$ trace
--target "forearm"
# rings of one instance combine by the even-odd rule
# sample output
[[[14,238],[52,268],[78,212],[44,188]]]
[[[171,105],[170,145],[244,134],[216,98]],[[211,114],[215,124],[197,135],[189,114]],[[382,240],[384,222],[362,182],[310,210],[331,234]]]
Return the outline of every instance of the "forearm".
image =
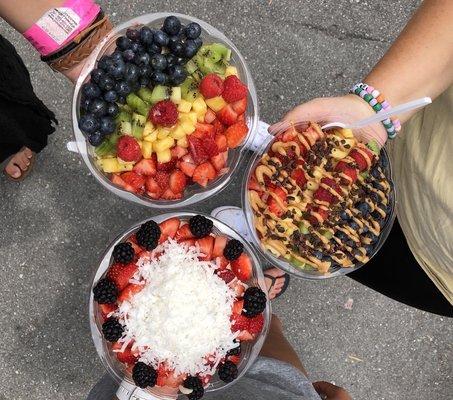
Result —
[[[421,97],[428,96],[434,99],[453,83],[453,0],[426,0],[416,13],[398,38],[389,50],[374,68],[364,81],[380,90],[391,103],[395,105]],[[412,114],[408,113],[400,116],[402,122],[406,121]]]

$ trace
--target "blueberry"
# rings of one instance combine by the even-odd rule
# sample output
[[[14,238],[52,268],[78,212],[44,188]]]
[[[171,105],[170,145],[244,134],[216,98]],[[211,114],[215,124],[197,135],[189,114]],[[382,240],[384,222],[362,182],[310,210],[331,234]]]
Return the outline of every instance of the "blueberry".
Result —
[[[167,63],[167,67],[170,67],[177,64],[177,57],[174,55],[170,53],[169,53],[165,54],[165,55]]]
[[[126,68],[126,66],[125,62],[121,59],[122,60],[114,60],[112,64],[108,69],[109,74],[114,78],[114,79],[119,80],[124,76]]]
[[[346,240],[347,239],[347,235],[342,231],[337,231],[335,234],[336,237],[342,241]]]
[[[185,59],[181,57],[177,57],[176,60],[176,65],[184,65],[186,64],[186,60]]]
[[[132,43],[133,43],[129,38],[125,36],[122,36],[118,38],[117,37],[116,44],[119,49],[124,51],[125,50],[131,47]]]
[[[90,99],[83,96],[83,97],[80,102],[80,108],[85,111],[87,111],[89,107],[90,101],[91,101]]]
[[[370,211],[369,205],[365,202],[361,202],[363,203],[359,203],[356,207],[361,213],[364,216],[368,215],[368,214]]]
[[[180,57],[184,56],[184,44],[183,46],[182,42],[178,41],[178,42],[171,44],[170,50],[175,56]]]
[[[115,103],[110,103],[107,105],[107,109],[106,114],[111,116],[114,117],[119,113],[119,108],[117,104]]]
[[[134,92],[138,91],[140,89],[140,85],[138,81],[137,79],[137,81],[129,82],[129,83],[131,87],[131,91]]]
[[[184,29],[184,32],[185,36],[189,39],[194,39],[198,38],[201,34],[201,27],[198,23],[194,22],[190,22]]]
[[[367,233],[369,230],[368,226],[366,225],[364,225],[362,229],[362,233]]]
[[[122,96],[126,96],[131,92],[131,88],[128,82],[124,81],[118,81],[115,86],[115,90],[120,97]],[[120,102],[120,100],[118,97],[118,101]]]
[[[140,65],[149,65],[150,61],[150,56],[147,52],[140,54],[136,54],[136,57],[135,55],[134,60],[135,64]]]
[[[140,33],[139,31],[135,29],[130,28],[126,30],[126,35],[131,41],[135,42],[139,40],[140,38]]]
[[[129,61],[129,62],[133,60],[136,54],[132,49],[128,49],[124,51],[123,50],[122,56],[123,54],[123,58],[125,61]]]
[[[167,47],[171,49],[171,47],[175,45],[177,43],[182,43],[181,38],[178,36],[170,36],[169,39]]]
[[[93,82],[98,83],[101,77],[105,75],[105,73],[102,69],[98,68],[95,68],[97,69],[92,70],[91,75],[91,79]]]
[[[374,192],[373,191],[370,195],[370,199],[374,202],[372,203],[378,203],[380,200],[380,198],[378,194]]]
[[[369,245],[365,245],[364,248],[366,252],[366,253],[369,257],[372,253],[373,251],[373,246]]]
[[[103,96],[106,101],[110,103],[112,103],[116,101],[117,99],[117,94],[114,90],[110,90],[106,92],[105,92]]]
[[[119,61],[117,60],[123,61],[123,59],[122,52],[119,50],[115,50],[111,55],[112,60],[114,60]]]
[[[167,75],[164,73],[160,71],[154,71],[151,75],[151,80],[157,85],[164,85],[167,83],[168,79]]]
[[[112,63],[112,59],[111,57],[107,55],[103,55],[100,59],[98,63],[98,68],[102,69],[105,71],[107,70],[108,66]]]
[[[354,220],[353,222],[351,222],[349,226],[351,226],[349,227],[355,231],[358,231],[360,227],[359,226]]]
[[[345,211],[341,211],[340,216],[341,219],[345,221],[349,220],[350,217],[349,216],[347,212]]]
[[[330,256],[328,255],[323,255],[322,257],[322,261],[325,262],[332,262],[332,260]]]
[[[145,47],[139,43],[137,42],[133,42],[130,48],[135,53],[141,53],[145,52]]]
[[[150,66],[148,65],[143,65],[139,66],[139,73],[140,77],[150,77],[152,70]]]
[[[160,54],[162,50],[162,47],[159,45],[155,43],[153,43],[147,47],[147,52],[151,55],[156,54]]]
[[[115,122],[112,117],[108,116],[105,116],[100,119],[100,132],[104,135],[108,135],[112,134],[115,130],[116,126]]]
[[[372,233],[373,232],[368,232],[370,233],[366,236],[371,240],[371,243],[375,243],[378,239],[378,236]]]
[[[375,189],[383,191],[384,189],[384,187],[377,181],[373,181],[372,185]]]
[[[184,57],[189,59],[195,56],[198,51],[198,50],[197,46],[193,40],[187,40],[184,47]]]
[[[371,171],[371,175],[375,178],[379,178],[381,174],[380,173],[379,169],[376,167],[374,167]]]
[[[152,43],[153,41],[154,34],[152,30],[148,27],[147,26],[143,26],[140,30],[140,39],[143,44],[148,45]]]
[[[314,251],[313,255],[320,260],[322,260],[323,256],[323,253],[320,251]]]
[[[125,76],[126,81],[131,82],[136,82],[139,76],[139,71],[138,66],[134,65],[136,64],[129,63],[127,65],[126,63],[124,78]]]
[[[149,77],[144,76],[139,78],[139,83],[140,87],[147,87],[151,81]]]
[[[101,132],[97,131],[88,135],[88,140],[91,145],[95,147],[99,146],[102,142],[104,140],[104,136]]]
[[[200,37],[193,40],[193,41],[197,47],[197,49],[200,49],[201,48],[203,43],[201,38]]]
[[[379,160],[380,164],[383,168],[386,168],[388,165],[388,161],[387,157],[382,154],[384,153],[381,153],[381,156]]]
[[[187,76],[187,72],[185,71],[184,67],[177,65],[168,68],[168,72],[169,78],[174,85],[179,85],[183,83]]]
[[[346,245],[352,248],[355,246],[355,242],[352,240],[350,239],[346,241]]]
[[[115,85],[115,81],[111,76],[106,74],[100,78],[99,85],[100,88],[105,91],[112,90]]]
[[[157,71],[162,71],[166,69],[167,67],[167,59],[165,55],[160,54],[157,54],[153,55],[150,61],[150,64],[153,69]]]
[[[84,114],[79,120],[79,128],[86,134],[90,134],[95,132],[99,129],[100,123],[96,116],[92,114]]]
[[[91,101],[89,107],[89,112],[93,114],[98,117],[100,117],[106,114],[107,108],[107,103],[103,100],[100,98],[96,98]]]
[[[181,23],[177,17],[173,16],[168,16],[164,21],[162,30],[165,32],[169,35],[176,35],[180,32],[181,28]]]
[[[82,93],[86,98],[93,99],[98,97],[101,95],[101,91],[99,87],[94,83],[90,82],[83,84],[82,89]]]
[[[169,42],[169,38],[167,34],[161,30],[156,30],[158,31],[155,31],[153,40],[155,44],[156,44],[162,47],[166,47],[167,46]]]
[[[125,96],[120,96],[122,95],[118,96],[117,103],[122,104],[126,104],[126,100]]]

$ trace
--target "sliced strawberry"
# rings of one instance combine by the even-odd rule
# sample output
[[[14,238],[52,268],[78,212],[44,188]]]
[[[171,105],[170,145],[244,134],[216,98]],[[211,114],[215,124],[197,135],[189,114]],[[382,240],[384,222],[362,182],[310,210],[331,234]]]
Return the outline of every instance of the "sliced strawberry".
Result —
[[[248,92],[247,86],[235,75],[230,75],[224,80],[223,85],[223,90],[222,95],[225,100],[229,103],[235,102],[242,99],[246,97]]]
[[[255,338],[251,333],[245,330],[246,331],[239,332],[241,333],[237,336],[237,340],[238,339],[243,342],[250,341],[254,340]]]
[[[189,177],[192,177],[195,169],[196,167],[196,165],[191,163],[185,162],[180,162],[179,167],[179,168],[183,173]]]
[[[130,263],[125,265],[121,264],[113,264],[109,269],[107,273],[107,278],[114,282],[119,290],[120,291],[124,289],[128,285],[130,280],[137,270],[138,268],[134,263]]]
[[[241,359],[240,360],[240,355],[229,355],[227,358],[227,360],[232,362],[237,365],[239,364]]]
[[[183,239],[185,240],[181,240],[180,243],[183,244],[187,245],[188,247],[192,247],[196,245],[196,240],[194,239]]]
[[[224,256],[220,256],[216,258],[216,263],[218,266],[218,270],[221,271],[226,269],[229,264],[229,262]]]
[[[230,104],[228,104],[217,113],[217,117],[219,121],[223,124],[228,126],[232,125],[236,123],[238,119],[238,115],[237,113]]]
[[[214,243],[214,237],[212,236],[207,236],[205,237],[197,240],[197,243],[200,249],[201,253],[205,255],[201,258],[204,260],[211,260],[212,258],[212,254]]]
[[[146,176],[153,176],[156,172],[156,165],[155,161],[151,158],[152,159],[143,159],[140,161],[133,167],[133,171],[134,171],[138,174]]]
[[[100,308],[101,315],[104,320],[107,319],[109,314],[113,312],[117,309],[117,305],[115,304],[99,304],[99,310]]]
[[[144,287],[144,285],[130,284],[124,288],[121,292],[118,298],[118,302],[122,303],[120,302],[126,301],[133,297],[136,294],[141,291]]]
[[[156,167],[157,171],[171,172],[172,171],[175,169],[177,161],[177,158],[172,158],[169,162],[163,163],[157,163]]]
[[[120,343],[117,342],[112,345],[112,350],[118,350],[113,352],[116,356],[119,362],[126,364],[131,365],[135,364],[137,361],[137,356],[133,354],[130,346],[126,348],[123,352],[120,351],[123,345],[124,344]]]
[[[129,237],[128,241],[132,246],[134,250],[135,254],[136,255],[141,254],[139,253],[143,252],[143,248],[140,247],[135,241],[131,241]]]
[[[223,252],[228,240],[228,238],[220,235],[215,237],[214,245],[212,253],[213,258],[214,257],[218,257],[223,256]]]
[[[238,122],[228,127],[225,132],[226,140],[227,138],[227,143],[229,148],[235,148],[239,146],[244,140],[248,132],[248,128],[246,124],[243,122]]]
[[[261,314],[249,319],[249,326],[248,331],[253,335],[259,334],[261,331],[264,325],[264,318],[262,314]]]
[[[299,168],[297,168],[293,170],[291,174],[291,178],[294,179],[298,186],[302,189],[304,189],[307,182],[307,179],[303,170]]]
[[[244,301],[242,300],[238,300],[234,302],[232,309],[232,313],[235,315],[239,315],[242,313]]]
[[[180,225],[180,221],[179,218],[174,217],[176,218],[171,218],[164,221],[159,224],[161,231],[161,239],[165,237],[165,240],[170,237],[170,238],[174,238],[178,230]]]
[[[168,386],[166,387],[177,388],[183,382],[186,376],[184,374],[176,375],[175,375],[173,370],[168,370],[164,365],[160,365],[158,369],[157,383],[155,384],[160,387]]]
[[[353,149],[349,154],[350,157],[354,159],[354,160],[357,164],[359,170],[362,171],[366,170],[368,166],[366,159],[364,158],[362,154],[361,154],[355,149]]]
[[[196,132],[197,132],[199,138],[203,139],[208,138],[214,138],[215,133],[214,132],[214,126],[208,123],[203,123],[197,122],[196,125],[196,130],[192,135]]]
[[[208,108],[208,109],[205,115],[205,119],[204,122],[208,124],[212,124],[216,118],[216,116],[215,112]]]
[[[182,193],[175,193],[169,188],[162,193],[161,198],[161,199],[170,200],[177,200],[182,198]]]
[[[216,171],[212,164],[208,162],[206,162],[197,166],[194,172],[192,177],[193,181],[201,185],[201,186],[206,187],[209,180],[215,179],[216,175]]]
[[[279,217],[284,213],[284,209],[280,206],[274,198],[270,197],[269,197],[267,201],[268,208],[269,212],[270,212]]]
[[[160,198],[163,192],[163,190],[159,185],[154,178],[150,177],[146,179],[145,185],[147,193],[151,198],[156,199]]]
[[[336,192],[339,194],[342,194],[342,192],[341,188],[337,182],[334,179],[326,177],[323,177],[320,182],[330,187]]]
[[[143,188],[145,184],[145,178],[137,173],[132,171],[128,171],[121,174],[121,179],[129,185],[136,191]]]
[[[169,186],[170,174],[166,172],[160,171],[158,171],[155,176],[154,179],[161,189],[166,190]]]
[[[236,281],[231,288],[235,291],[236,295],[237,299],[238,298],[242,297],[245,291],[245,288],[241,281]]]
[[[327,210],[323,208],[314,206],[314,207],[311,208],[311,212],[317,213],[320,217],[321,220],[315,217],[317,216],[312,215],[308,218],[311,225],[315,226],[321,223],[327,219],[329,214]]]
[[[214,139],[208,138],[207,139],[203,140],[203,147],[206,153],[210,158],[218,155],[219,153],[219,149]]]
[[[251,277],[252,275],[252,263],[249,257],[246,253],[242,253],[237,259],[231,262],[232,271],[233,271],[237,278],[244,282],[248,281]]]
[[[186,176],[182,171],[176,170],[170,175],[169,182],[169,186],[172,192],[175,193],[182,193],[184,190],[187,184],[187,180]]]
[[[111,179],[112,183],[122,188],[125,188],[127,185],[121,177],[117,174],[112,174]]]
[[[197,138],[192,135],[190,135],[188,139],[189,143],[189,151],[191,156],[192,156],[194,163],[198,165],[203,163],[207,161],[209,158],[203,146],[203,143],[201,139]]]
[[[258,182],[255,177],[252,176],[249,180],[248,183],[248,188],[249,190],[253,190],[258,192],[262,192],[264,189]]]
[[[228,150],[228,145],[226,136],[222,134],[217,134],[215,137],[215,141],[218,147],[219,151],[219,152],[223,152],[227,150]]]
[[[241,115],[245,113],[247,108],[247,99],[246,97],[244,98],[233,103],[232,102],[232,106],[235,112],[239,115]]]
[[[185,225],[180,226],[175,236],[175,240],[180,241],[188,239],[193,239],[194,237],[192,233],[188,224],[183,224]]]
[[[276,186],[269,190],[271,191],[281,199],[283,203],[286,203],[287,201],[287,195],[285,191],[280,187]]]
[[[281,139],[283,142],[287,142],[294,141],[294,140],[297,136],[297,132],[295,128],[293,127],[292,127],[288,129],[281,135]]]
[[[234,275],[233,271],[226,269],[222,270],[218,273],[218,276],[228,284],[229,283],[236,278],[235,273]]]
[[[195,164],[195,163],[192,156],[190,155],[192,154],[187,154],[181,158],[181,162],[185,162],[193,164]]]
[[[239,315],[234,314],[230,319],[232,323],[231,327],[232,331],[232,332],[241,331],[245,331],[248,329],[249,325],[249,319],[243,315],[241,314],[237,314]]]
[[[215,169],[218,171],[222,170],[225,166],[227,161],[228,155],[228,151],[226,151],[221,153],[220,153],[210,159],[211,162]]]
[[[357,180],[358,176],[357,169],[356,169],[344,161],[339,161],[335,167],[335,171],[340,172],[341,172],[347,176],[348,178],[343,179],[347,181],[348,182],[342,182],[349,185],[353,183]]]
[[[214,73],[212,73],[205,76],[201,81],[199,85],[199,89],[201,94],[207,99],[219,96],[222,94],[224,85],[222,78]]]
[[[173,159],[179,159],[183,157],[184,155],[188,154],[188,150],[180,146],[176,146],[171,149],[171,154]]]
[[[213,126],[215,135],[222,134],[225,130],[226,129],[224,125],[217,119],[215,120],[214,120],[212,124]]]
[[[322,202],[332,203],[334,200],[334,196],[327,190],[325,188],[319,187],[314,193],[313,195],[314,199],[315,199]]]

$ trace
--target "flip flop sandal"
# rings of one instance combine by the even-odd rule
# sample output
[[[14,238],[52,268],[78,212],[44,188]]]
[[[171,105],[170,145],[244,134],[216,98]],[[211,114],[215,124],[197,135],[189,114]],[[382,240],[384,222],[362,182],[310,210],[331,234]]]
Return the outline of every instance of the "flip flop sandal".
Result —
[[[281,296],[287,289],[289,285],[290,281],[290,277],[289,274],[285,273],[284,275],[276,277],[273,276],[265,273],[265,270],[264,273],[264,277],[270,279],[272,283],[271,284],[268,290],[268,294],[270,292],[276,283],[277,279],[284,279],[285,281],[281,289],[281,291],[271,300],[274,300]]]
[[[25,171],[22,171],[22,170],[19,165],[15,164],[21,171],[21,175],[17,178],[12,177],[11,175],[6,172],[6,167],[3,171],[4,174],[10,181],[17,182],[23,181],[30,173],[32,171],[35,161],[35,153],[33,153],[31,158],[29,159],[30,163]],[[12,155],[6,162],[7,165],[13,157]]]

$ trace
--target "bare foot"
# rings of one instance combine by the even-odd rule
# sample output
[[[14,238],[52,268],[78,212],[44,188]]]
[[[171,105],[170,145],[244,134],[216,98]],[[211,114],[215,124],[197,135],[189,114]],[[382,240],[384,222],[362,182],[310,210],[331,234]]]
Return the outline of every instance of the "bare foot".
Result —
[[[5,168],[6,173],[13,178],[17,179],[27,170],[30,164],[30,160],[33,156],[33,152],[28,148],[24,147],[24,148],[15,154],[9,161]]]
[[[264,271],[264,274],[276,278],[273,280],[265,275],[266,286],[268,290],[269,299],[272,300],[278,296],[281,292],[287,278],[285,272],[279,269],[274,267]]]

